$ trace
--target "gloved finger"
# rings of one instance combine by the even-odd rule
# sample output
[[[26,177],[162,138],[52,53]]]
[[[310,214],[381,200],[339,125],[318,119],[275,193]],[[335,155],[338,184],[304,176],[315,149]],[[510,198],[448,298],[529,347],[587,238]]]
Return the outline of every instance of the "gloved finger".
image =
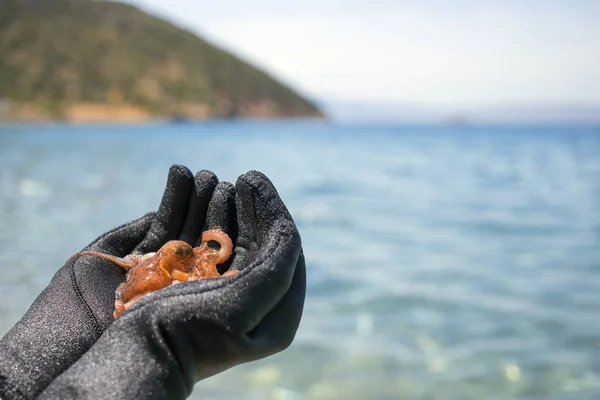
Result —
[[[204,225],[207,211],[213,193],[218,183],[218,178],[212,171],[202,170],[195,175],[194,182],[194,189],[192,192],[187,214],[179,239],[185,241],[193,246],[201,235],[202,229]]]
[[[174,165],[170,169],[166,186],[161,203],[155,218],[144,239],[134,250],[135,253],[142,254],[149,252],[156,251],[168,240],[176,239],[180,232],[186,217],[191,193],[194,189],[194,179],[190,170],[184,166]]]
[[[235,188],[230,182],[220,182],[217,186],[214,192],[207,211],[204,229],[208,229],[214,227],[221,227],[229,236],[234,244],[237,238],[237,224],[235,204]],[[218,270],[221,274],[228,270],[235,256],[235,254],[224,263],[217,266]],[[200,234],[195,245],[200,245],[202,239]]]
[[[214,227],[221,227],[230,237],[235,244],[237,233],[237,224],[235,198],[235,188],[230,182],[220,182],[214,192],[208,207],[204,229],[208,229]],[[201,235],[199,235],[197,244],[200,244],[201,240]]]
[[[276,353],[285,349],[291,344],[294,338],[302,316],[306,291],[306,276],[304,256],[301,251],[295,270],[291,285],[288,291],[269,313],[268,313],[254,329],[247,333],[246,338],[250,344],[249,348],[260,357],[267,355]]]
[[[273,227],[278,233],[269,237],[268,241],[255,253],[248,259],[248,264],[238,268],[238,258],[234,261],[232,268],[242,270],[239,274],[223,279],[228,281],[219,297],[222,301],[230,305],[230,325],[233,329],[245,334],[255,328],[289,290],[295,270],[301,251],[301,242],[299,234],[294,225],[288,221],[278,221]]]
[[[236,183],[236,197],[238,216],[238,225],[239,231],[238,243],[243,246],[249,249],[256,243],[260,246],[267,240],[272,227],[277,220],[287,220],[292,221],[292,217],[280,197],[271,181],[263,174],[257,171],[251,171],[239,177]]]

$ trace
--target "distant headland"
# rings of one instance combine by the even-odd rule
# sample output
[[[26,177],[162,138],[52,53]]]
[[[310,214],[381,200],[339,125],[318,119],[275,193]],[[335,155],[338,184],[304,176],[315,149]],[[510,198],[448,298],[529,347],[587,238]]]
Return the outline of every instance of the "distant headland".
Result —
[[[0,5],[0,120],[60,120],[78,122],[126,122],[156,119],[191,120],[215,118],[323,118],[324,114],[316,105],[262,71],[191,33],[129,5],[110,1],[76,0],[1,0]]]

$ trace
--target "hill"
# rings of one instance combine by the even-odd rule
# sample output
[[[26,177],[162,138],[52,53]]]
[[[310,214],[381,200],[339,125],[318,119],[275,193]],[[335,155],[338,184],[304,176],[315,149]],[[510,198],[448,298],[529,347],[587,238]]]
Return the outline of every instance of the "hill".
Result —
[[[0,0],[0,114],[21,118],[55,118],[73,120],[141,120],[151,118],[322,117],[322,113],[315,105],[262,71],[194,35],[165,21],[147,14],[132,6],[110,1],[76,0]]]

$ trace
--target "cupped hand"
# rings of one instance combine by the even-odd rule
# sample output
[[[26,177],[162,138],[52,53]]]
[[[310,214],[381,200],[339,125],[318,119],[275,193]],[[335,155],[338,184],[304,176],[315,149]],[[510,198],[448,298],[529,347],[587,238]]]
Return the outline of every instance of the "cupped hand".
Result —
[[[189,242],[199,243],[202,230],[215,226],[223,228],[234,241],[234,253],[225,269],[229,268],[241,271],[234,276],[188,282],[168,287],[141,299],[114,321],[89,351],[69,369],[52,382],[40,398],[159,398],[182,399],[189,395],[197,381],[239,364],[268,356],[287,348],[295,337],[303,310],[306,283],[304,258],[299,233],[289,212],[269,179],[259,172],[251,171],[238,178],[236,185],[221,182],[217,185],[208,203],[198,200],[191,202],[186,215],[194,216],[169,223]],[[142,251],[151,251],[162,244],[165,235],[145,247],[137,247]]]

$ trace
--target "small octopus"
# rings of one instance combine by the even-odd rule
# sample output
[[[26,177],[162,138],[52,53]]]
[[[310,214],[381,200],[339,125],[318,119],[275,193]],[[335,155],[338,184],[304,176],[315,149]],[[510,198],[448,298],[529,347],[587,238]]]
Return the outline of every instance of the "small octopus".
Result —
[[[219,227],[215,227],[203,232],[201,245],[194,248],[184,241],[172,240],[164,244],[158,251],[141,255],[130,254],[122,258],[107,254],[93,251],[83,251],[72,256],[69,260],[82,255],[93,255],[112,262],[124,268],[127,272],[126,281],[119,285],[116,291],[115,310],[113,315],[115,319],[142,297],[174,284],[202,279],[232,276],[238,273],[238,270],[230,270],[221,275],[215,266],[228,260],[232,253],[233,243],[227,234]],[[208,246],[210,241],[216,241],[220,246],[219,250]]]

